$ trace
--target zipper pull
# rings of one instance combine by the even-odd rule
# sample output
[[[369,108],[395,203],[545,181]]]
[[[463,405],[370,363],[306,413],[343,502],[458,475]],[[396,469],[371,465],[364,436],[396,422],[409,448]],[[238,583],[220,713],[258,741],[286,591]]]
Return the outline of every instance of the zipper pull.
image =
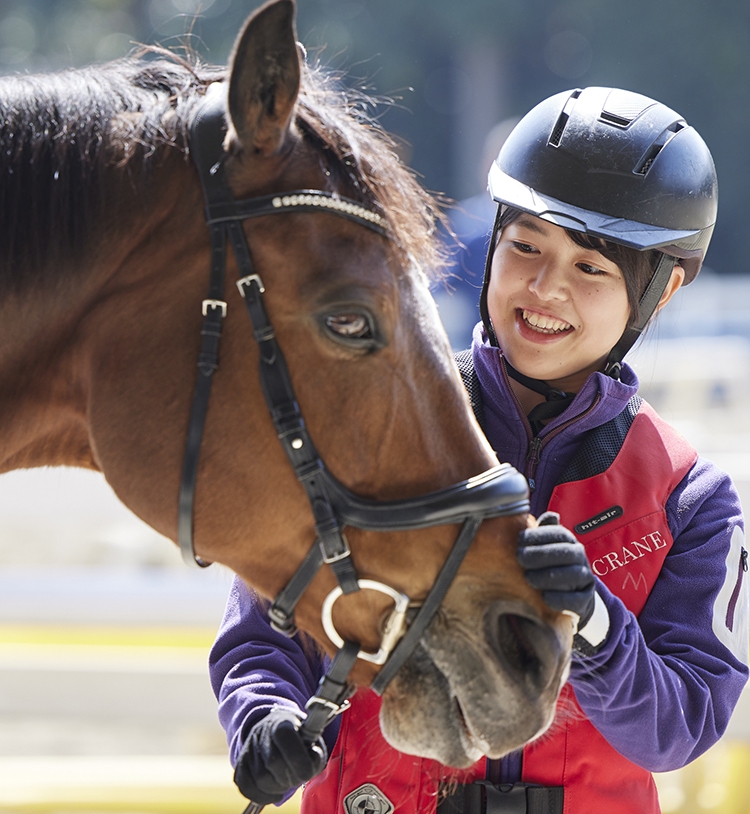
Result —
[[[527,452],[526,461],[529,469],[535,467],[539,459],[542,443],[539,437],[535,436],[530,441]]]
[[[542,443],[538,436],[534,436],[530,442],[527,451],[525,473],[529,486],[530,493],[535,491],[535,473],[537,464],[540,458]]]
[[[741,556],[742,570],[747,573],[748,570],[748,552],[743,546],[741,549]]]

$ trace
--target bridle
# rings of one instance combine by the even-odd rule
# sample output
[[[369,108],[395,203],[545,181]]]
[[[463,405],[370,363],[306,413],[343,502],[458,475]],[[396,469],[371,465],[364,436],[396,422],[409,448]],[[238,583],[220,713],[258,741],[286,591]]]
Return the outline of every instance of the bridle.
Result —
[[[322,190],[300,190],[235,201],[225,175],[223,142],[226,130],[223,86],[214,82],[194,117],[190,130],[190,149],[201,179],[211,237],[211,265],[208,297],[202,301],[202,341],[184,458],[179,501],[178,535],[182,557],[189,565],[209,566],[195,554],[193,539],[193,506],[199,457],[213,374],[217,368],[219,341],[227,307],[224,295],[226,245],[231,244],[239,270],[238,288],[244,300],[260,353],[260,381],[280,443],[308,497],[315,524],[316,540],[300,567],[271,604],[269,615],[273,627],[288,636],[296,634],[293,609],[322,565],[329,565],[339,583],[322,604],[322,622],[327,635],[339,649],[308,708],[306,731],[322,731],[332,717],[345,708],[350,689],[346,679],[357,658],[383,666],[370,687],[380,695],[416,646],[443,599],[483,519],[529,511],[527,481],[509,464],[501,464],[475,477],[419,497],[390,501],[375,501],[358,497],[336,480],[317,453],[298,406],[287,367],[263,302],[264,284],[255,272],[241,222],[249,218],[292,212],[327,212],[351,220],[387,237],[387,222],[381,215],[362,204]],[[409,598],[382,582],[358,578],[343,528],[349,526],[371,531],[401,531],[447,524],[462,524],[458,537],[434,584],[408,628],[405,624]],[[371,589],[389,596],[395,602],[376,654],[361,650],[359,644],[342,640],[332,621],[333,605],[341,595]]]

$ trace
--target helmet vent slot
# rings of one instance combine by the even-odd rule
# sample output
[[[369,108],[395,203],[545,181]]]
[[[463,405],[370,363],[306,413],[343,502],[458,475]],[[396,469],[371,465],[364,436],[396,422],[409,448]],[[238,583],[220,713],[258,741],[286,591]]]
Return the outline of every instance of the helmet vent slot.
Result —
[[[576,101],[582,93],[582,89],[575,89],[569,96],[554,126],[547,142],[548,146],[557,147],[560,145],[565,129]]]
[[[677,121],[672,124],[664,131],[660,135],[652,144],[633,170],[634,173],[644,176],[647,174],[655,159],[668,142],[681,130],[687,125],[682,121]]]
[[[560,143],[566,125],[569,119],[569,115],[563,111],[560,115],[549,138],[548,143],[549,146],[558,147]]]
[[[619,127],[626,127],[631,123],[632,119],[609,112],[610,111],[603,110],[600,115],[601,120]]]
[[[608,95],[599,115],[600,120],[618,127],[626,128],[649,108],[655,104],[653,100],[639,94],[623,90],[613,89]]]
[[[652,147],[639,163],[634,170],[634,173],[645,176],[659,153],[663,147],[663,145],[653,145]]]

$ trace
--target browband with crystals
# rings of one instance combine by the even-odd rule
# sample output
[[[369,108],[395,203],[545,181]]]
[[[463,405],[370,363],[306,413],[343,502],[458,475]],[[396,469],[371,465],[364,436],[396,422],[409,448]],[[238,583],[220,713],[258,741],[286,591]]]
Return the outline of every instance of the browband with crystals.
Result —
[[[305,190],[298,192],[293,192],[287,195],[273,197],[272,204],[275,209],[284,209],[302,206],[320,206],[328,208],[360,218],[376,224],[385,230],[387,224],[384,218],[377,213],[351,200],[335,196],[328,197],[327,193],[316,190]]]
[[[302,189],[234,201],[209,201],[207,208],[207,223],[213,224],[287,212],[329,211],[365,226],[383,235],[387,232],[388,223],[382,215],[360,203],[334,193],[312,189]]]

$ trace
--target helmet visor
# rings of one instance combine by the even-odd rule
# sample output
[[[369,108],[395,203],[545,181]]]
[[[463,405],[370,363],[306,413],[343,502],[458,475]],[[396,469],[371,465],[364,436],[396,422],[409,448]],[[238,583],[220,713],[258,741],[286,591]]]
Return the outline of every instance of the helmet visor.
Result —
[[[711,235],[705,229],[687,230],[676,230],[610,216],[577,207],[540,193],[504,173],[494,161],[489,172],[489,191],[495,201],[522,210],[563,228],[582,232],[641,251],[656,249],[677,257],[686,258],[702,256]]]

